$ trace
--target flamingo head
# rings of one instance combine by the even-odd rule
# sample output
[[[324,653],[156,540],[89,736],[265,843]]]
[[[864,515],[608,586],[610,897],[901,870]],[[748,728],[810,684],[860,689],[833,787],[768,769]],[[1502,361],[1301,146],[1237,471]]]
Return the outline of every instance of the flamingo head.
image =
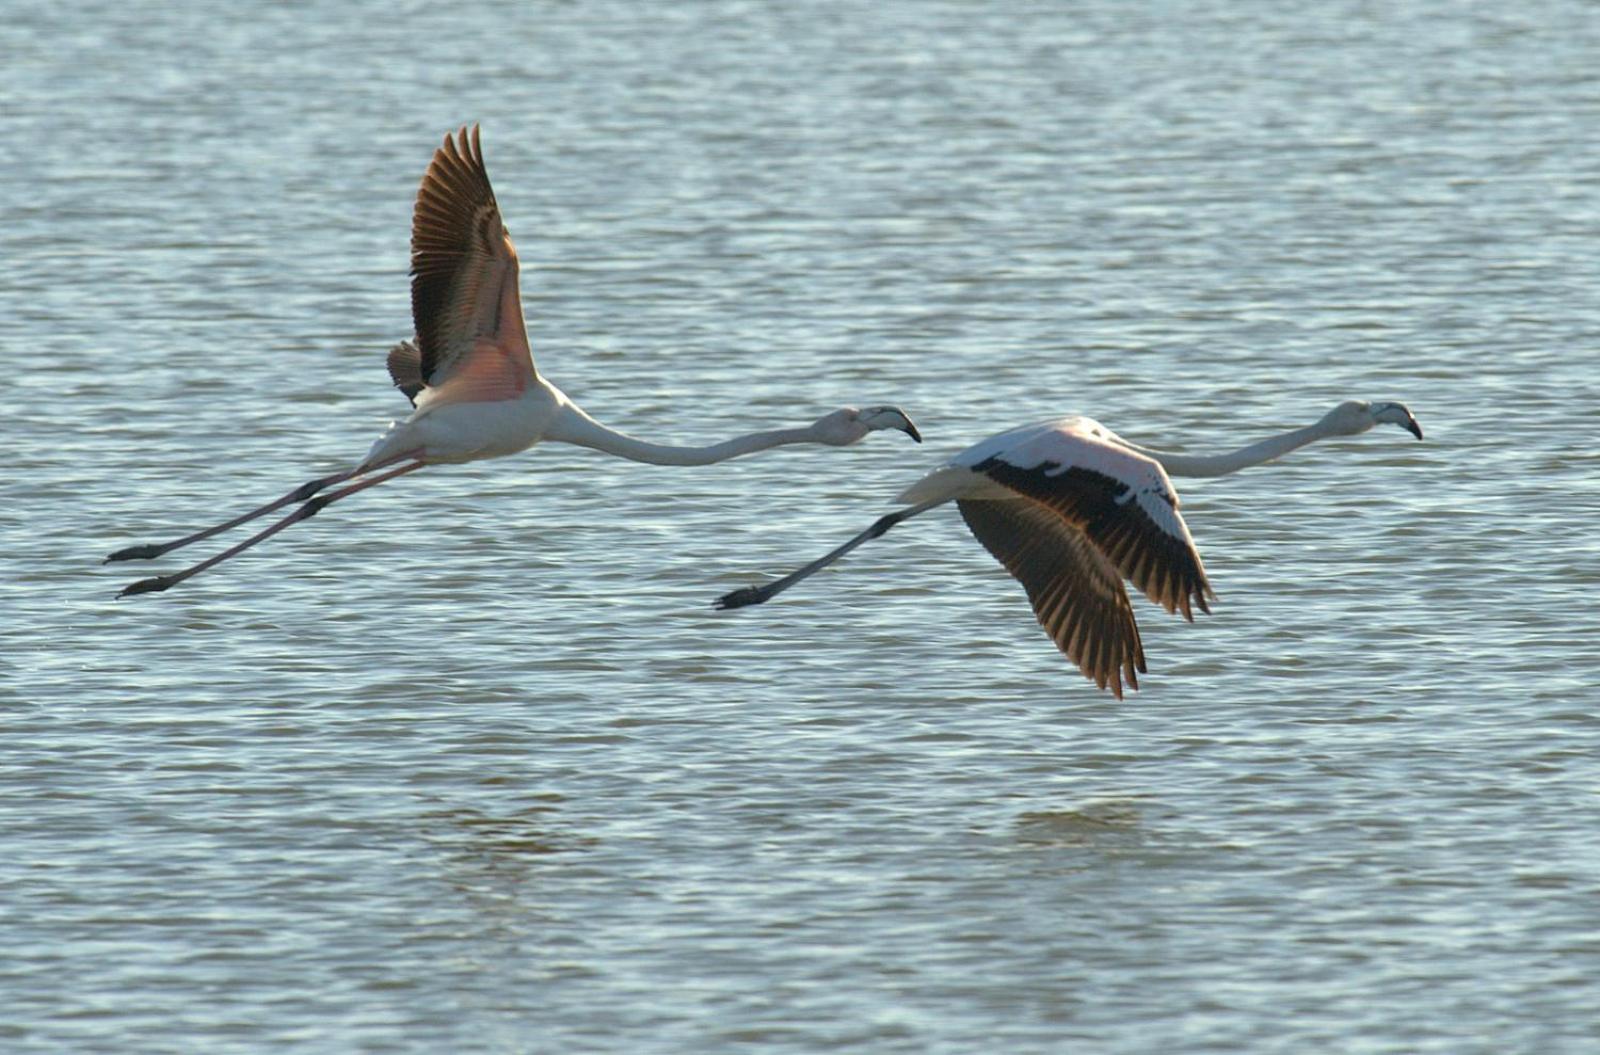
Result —
[[[1383,402],[1347,401],[1337,406],[1324,417],[1323,422],[1334,435],[1355,435],[1366,431],[1380,424],[1392,424],[1406,429],[1420,441],[1423,437],[1422,428],[1407,407],[1397,402]]]
[[[874,406],[860,409],[848,407],[835,411],[818,420],[812,427],[820,442],[836,446],[846,446],[856,442],[871,432],[886,429],[895,429],[904,432],[916,442],[921,443],[920,433],[908,415],[896,406]]]

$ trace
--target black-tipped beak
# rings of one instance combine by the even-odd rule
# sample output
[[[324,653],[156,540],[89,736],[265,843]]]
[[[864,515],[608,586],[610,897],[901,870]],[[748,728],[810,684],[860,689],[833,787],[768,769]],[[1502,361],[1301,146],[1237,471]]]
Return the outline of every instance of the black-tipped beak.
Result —
[[[921,434],[908,414],[898,406],[890,405],[880,405],[867,408],[859,412],[858,420],[867,424],[869,429],[879,429],[892,428],[905,432],[914,442],[922,443]],[[896,420],[901,423],[895,425]]]
[[[1423,430],[1413,414],[1405,405],[1393,402],[1371,404],[1374,423],[1395,424],[1407,430],[1419,441],[1423,439]]]

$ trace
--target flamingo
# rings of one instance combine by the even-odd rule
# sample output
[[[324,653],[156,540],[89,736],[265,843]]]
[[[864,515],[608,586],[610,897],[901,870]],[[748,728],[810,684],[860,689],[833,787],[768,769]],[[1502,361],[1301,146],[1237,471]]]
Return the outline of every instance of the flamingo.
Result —
[[[877,429],[898,429],[920,443],[921,436],[906,412],[894,406],[844,407],[804,427],[756,432],[706,446],[673,446],[642,441],[599,424],[535,369],[520,305],[518,257],[502,219],[484,164],[478,125],[446,136],[423,177],[414,210],[411,251],[411,291],[415,341],[402,341],[387,354],[388,374],[415,408],[406,419],[392,423],[355,467],[309,481],[280,498],[226,522],[167,543],[130,546],[108,555],[106,562],[155,558],[298,502],[298,509],[229,549],[179,572],[142,579],[124,588],[117,597],[164,591],[230,558],[350,495],[430,465],[461,463],[516,454],[541,441],[565,442],[649,464],[690,466],[712,464],[773,447],[794,444],[850,445]]]
[[[1359,434],[1379,424],[1396,424],[1422,440],[1422,429],[1410,411],[1400,403],[1346,401],[1312,424],[1224,454],[1205,456],[1158,451],[1124,439],[1090,418],[1074,416],[1004,431],[963,451],[897,496],[907,508],[887,514],[832,552],[775,581],[732,591],[714,601],[715,608],[732,609],[763,603],[901,522],[952,500],[972,533],[1024,588],[1040,625],[1084,675],[1122,699],[1124,678],[1130,691],[1138,688],[1137,673],[1148,672],[1139,632],[1122,579],[1127,578],[1152,601],[1192,622],[1194,607],[1206,613],[1215,597],[1168,476],[1215,477],[1263,463],[1321,439]]]

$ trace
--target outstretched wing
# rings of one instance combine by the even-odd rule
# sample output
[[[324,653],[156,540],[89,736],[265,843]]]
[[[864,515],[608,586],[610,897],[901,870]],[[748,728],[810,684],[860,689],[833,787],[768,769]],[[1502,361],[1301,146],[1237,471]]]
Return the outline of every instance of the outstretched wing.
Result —
[[[956,505],[972,533],[1025,589],[1038,621],[1063,653],[1102,689],[1108,688],[1121,700],[1125,678],[1129,689],[1138,689],[1137,674],[1146,670],[1139,630],[1119,573],[1083,532],[1036,502],[1021,498],[1005,500],[958,499]]]
[[[516,252],[503,223],[483,162],[478,127],[462,127],[454,138],[447,136],[424,174],[414,211],[411,248],[412,304],[421,378],[429,388],[453,387],[460,398],[486,400],[515,398],[535,376],[523,319],[518,288],[519,270]]]
[[[1191,620],[1193,606],[1209,613],[1207,600],[1214,597],[1197,550],[1178,509],[1178,498],[1163,468],[1152,459],[1103,439],[1091,431],[1099,427],[1085,419],[1071,419],[1034,433],[1016,446],[992,452],[970,467],[1013,492],[1042,505],[1088,538],[1119,572],[1156,603]]]

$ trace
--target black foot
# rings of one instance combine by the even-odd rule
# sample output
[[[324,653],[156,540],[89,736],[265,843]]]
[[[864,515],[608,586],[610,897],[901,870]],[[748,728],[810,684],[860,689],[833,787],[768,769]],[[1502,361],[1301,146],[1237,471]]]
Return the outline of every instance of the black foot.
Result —
[[[118,598],[151,592],[158,592],[163,591],[173,585],[172,578],[165,576],[157,576],[137,581],[124,588],[117,596]]]
[[[154,544],[144,544],[127,547],[117,551],[106,557],[103,563],[139,559],[154,559],[164,554],[168,550],[165,546]]]
[[[713,602],[713,607],[719,610],[733,609],[763,603],[768,597],[760,587],[744,587],[721,596]]]

